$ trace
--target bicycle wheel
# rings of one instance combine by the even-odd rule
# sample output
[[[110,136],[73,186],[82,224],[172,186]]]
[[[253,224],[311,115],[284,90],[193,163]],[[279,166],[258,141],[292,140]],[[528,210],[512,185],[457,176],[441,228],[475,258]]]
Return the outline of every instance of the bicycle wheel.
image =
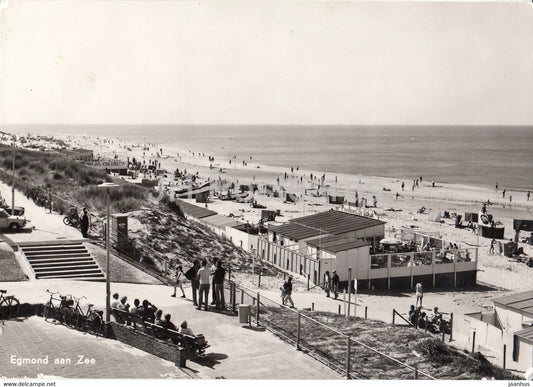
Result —
[[[15,317],[17,316],[20,309],[20,303],[18,299],[14,297],[10,297],[6,299],[7,309],[7,317]]]
[[[0,318],[3,319],[7,317],[7,306],[5,301],[7,300],[3,299],[0,303]]]
[[[64,324],[71,328],[75,328],[77,325],[77,312],[69,308],[65,310],[63,316],[64,320]]]
[[[92,320],[90,324],[90,328],[94,333],[98,334],[102,334],[102,330],[103,322],[101,316],[97,313],[93,313],[91,319],[92,317]]]

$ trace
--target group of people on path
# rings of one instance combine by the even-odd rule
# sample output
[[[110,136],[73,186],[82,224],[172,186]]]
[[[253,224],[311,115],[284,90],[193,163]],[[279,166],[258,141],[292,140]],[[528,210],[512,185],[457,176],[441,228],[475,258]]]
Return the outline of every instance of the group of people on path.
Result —
[[[222,261],[217,258],[213,258],[212,264],[209,268],[207,259],[201,260],[195,260],[192,267],[184,274],[180,265],[176,270],[174,294],[170,296],[175,297],[177,288],[181,288],[183,299],[185,296],[183,285],[184,277],[191,281],[193,304],[200,311],[203,305],[205,311],[208,311],[209,297],[209,292],[211,288],[212,301],[210,305],[214,305],[218,310],[224,310],[226,306],[224,294],[224,282],[226,271],[222,265]]]
[[[285,304],[290,303],[290,308],[295,308],[294,303],[292,299],[292,292],[293,288],[292,281],[292,276],[289,276],[287,280],[283,283],[282,287],[280,288],[281,292],[282,305],[287,305]]]

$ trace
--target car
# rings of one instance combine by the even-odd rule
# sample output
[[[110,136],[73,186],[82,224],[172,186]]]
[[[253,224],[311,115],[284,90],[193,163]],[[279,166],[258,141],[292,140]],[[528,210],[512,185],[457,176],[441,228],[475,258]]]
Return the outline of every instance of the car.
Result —
[[[23,216],[25,212],[25,208],[24,207],[16,206],[14,208],[14,214],[12,215],[19,216]],[[8,214],[12,214],[12,210],[11,206],[6,206],[2,205],[0,208],[4,209]]]
[[[0,211],[0,229],[6,229],[13,232],[18,230],[26,226],[27,222],[26,218],[22,216],[13,216],[9,214],[3,207]]]

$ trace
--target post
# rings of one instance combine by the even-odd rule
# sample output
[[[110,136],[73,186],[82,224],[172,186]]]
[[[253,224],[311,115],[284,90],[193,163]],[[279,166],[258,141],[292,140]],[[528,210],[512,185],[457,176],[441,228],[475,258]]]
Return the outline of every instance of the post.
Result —
[[[235,313],[236,305],[236,285],[232,282],[231,282],[233,287],[232,292],[232,301],[233,299],[232,305],[233,313]]]
[[[395,309],[393,309],[392,316],[392,323],[394,326],[395,322]]]
[[[258,291],[257,296],[256,314],[256,326],[259,327],[260,308],[260,295]]]
[[[297,325],[297,339],[296,348],[297,350],[301,350],[300,347],[299,342],[300,344],[300,337],[301,321],[300,323],[301,317],[300,312],[298,312]]]
[[[351,346],[351,340],[349,335],[346,337],[348,338],[347,347],[347,351],[346,370],[346,378],[349,379],[350,379],[350,370],[351,366],[350,364]]]
[[[338,314],[341,315],[341,306],[339,303],[338,308]]]
[[[258,286],[260,289],[261,285],[261,269],[259,270],[258,281]]]
[[[314,311],[314,301],[312,304],[311,310]]]
[[[13,143],[12,172],[12,185],[13,183],[12,192],[12,214],[10,215],[14,216],[15,200],[15,140],[13,137]]]
[[[350,317],[351,301],[351,275],[352,269],[350,266],[348,269],[348,303],[347,316]]]
[[[472,340],[472,348],[471,353],[474,354],[475,344],[476,331],[473,331]]]
[[[307,274],[307,289],[309,292],[310,288],[310,274]]]
[[[244,304],[244,291],[245,290],[241,289],[241,305]]]
[[[453,311],[450,315],[450,333],[449,342],[451,342],[453,337]]]
[[[110,319],[110,197],[109,192],[110,191],[106,190],[107,204],[107,213],[106,236],[106,322],[109,323]]]
[[[228,263],[228,280],[231,280],[231,263]]]
[[[365,306],[365,313],[364,317],[365,315],[365,321],[367,318],[367,312],[368,308],[369,307]]]
[[[445,332],[443,329],[442,334],[442,341],[444,344],[445,338]]]
[[[346,292],[344,288],[343,291],[343,299],[344,311],[344,315],[346,315]]]
[[[503,347],[503,367],[501,368],[505,369],[506,367],[506,344],[504,344]]]
[[[417,380],[418,378],[418,370],[416,364],[414,367],[414,379]]]

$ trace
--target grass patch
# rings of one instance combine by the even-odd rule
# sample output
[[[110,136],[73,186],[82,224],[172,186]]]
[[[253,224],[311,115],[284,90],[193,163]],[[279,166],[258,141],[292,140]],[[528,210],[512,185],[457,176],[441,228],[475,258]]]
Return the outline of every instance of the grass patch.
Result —
[[[28,280],[28,278],[16,260],[15,255],[11,248],[5,244],[0,242],[0,282],[23,281]]]

